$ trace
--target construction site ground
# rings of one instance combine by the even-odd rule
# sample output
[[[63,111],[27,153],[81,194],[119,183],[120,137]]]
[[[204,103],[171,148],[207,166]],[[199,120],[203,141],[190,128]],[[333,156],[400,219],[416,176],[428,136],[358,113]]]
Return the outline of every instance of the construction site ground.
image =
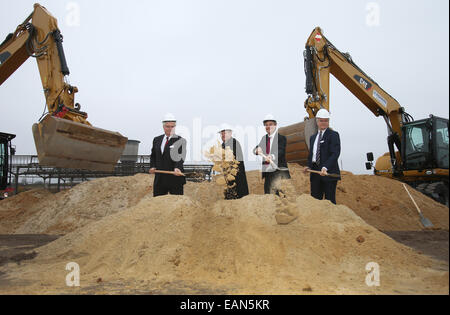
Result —
[[[67,191],[55,194],[42,190],[29,191],[0,202],[0,294],[448,294],[449,268],[449,229],[448,208],[412,189],[411,194],[425,215],[435,226],[431,229],[424,229],[414,205],[400,182],[370,175],[356,175],[346,172],[337,189],[337,205],[309,197],[309,178],[300,166],[290,165],[292,180],[282,183],[286,198],[263,194],[263,184],[259,171],[247,172],[250,195],[239,200],[223,201],[223,187],[213,182],[187,183],[184,196],[152,197],[152,176],[143,174],[122,178],[105,178],[81,184]],[[78,262],[81,274],[81,287],[68,287],[65,280],[69,272],[65,268],[68,262]],[[368,287],[366,264],[376,262],[380,267],[380,286]]]

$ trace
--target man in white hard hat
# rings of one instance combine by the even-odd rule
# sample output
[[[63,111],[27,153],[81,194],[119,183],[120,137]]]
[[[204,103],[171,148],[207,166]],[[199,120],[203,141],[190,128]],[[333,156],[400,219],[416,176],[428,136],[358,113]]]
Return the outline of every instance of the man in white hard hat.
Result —
[[[153,189],[154,195],[155,197],[168,194],[177,195],[184,195],[184,186],[186,183],[186,179],[182,174],[184,170],[184,162],[186,155],[186,140],[175,133],[177,119],[170,113],[166,114],[162,122],[163,126],[164,134],[154,138],[151,154],[150,169],[150,174],[155,174]],[[175,175],[156,173],[156,170],[165,171],[173,171]]]
[[[279,194],[279,191],[274,184],[280,179],[291,179],[286,159],[286,153],[287,139],[285,136],[278,134],[277,127],[278,123],[274,116],[269,114],[264,120],[263,123],[267,134],[262,138],[258,146],[252,151],[257,155],[264,155],[262,167],[262,176],[264,180],[264,190],[265,194],[273,194],[271,193]],[[284,170],[279,170],[280,167]]]
[[[228,125],[224,125],[219,132],[221,136],[222,143],[222,147],[224,150],[227,146],[232,150],[234,156],[232,157],[239,162],[238,171],[233,182],[227,184],[232,188],[228,188],[225,192],[225,199],[229,200],[232,199],[239,199],[244,197],[249,194],[248,184],[247,180],[246,175],[243,152],[239,141],[232,136],[232,129]]]
[[[329,128],[330,114],[326,109],[320,109],[316,116],[316,120],[318,128],[318,133],[310,137],[310,151],[308,159],[308,167],[304,169],[306,173],[309,170],[320,171],[322,174],[317,174],[311,173],[310,177],[311,187],[311,195],[315,198],[321,200],[324,198],[336,204],[336,192],[337,182],[341,177],[329,177],[328,174],[335,174],[340,175],[340,171],[338,163],[341,147],[339,134],[335,131]]]

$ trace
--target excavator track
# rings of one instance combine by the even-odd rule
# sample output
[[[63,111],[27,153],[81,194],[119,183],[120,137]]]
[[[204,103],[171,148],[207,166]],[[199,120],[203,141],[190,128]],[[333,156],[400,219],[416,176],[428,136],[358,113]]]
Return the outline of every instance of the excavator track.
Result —
[[[423,183],[419,184],[415,188],[422,193],[436,201],[449,207],[449,188],[447,183],[447,186],[444,182],[440,181],[442,182]]]

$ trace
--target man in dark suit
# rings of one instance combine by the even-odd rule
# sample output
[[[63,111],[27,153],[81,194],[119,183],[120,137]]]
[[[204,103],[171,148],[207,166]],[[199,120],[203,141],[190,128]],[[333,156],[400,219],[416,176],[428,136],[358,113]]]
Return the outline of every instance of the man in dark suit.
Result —
[[[340,175],[340,171],[338,163],[341,147],[339,134],[335,131],[329,128],[330,115],[328,111],[324,109],[320,109],[316,116],[316,120],[318,127],[318,133],[310,137],[310,151],[308,159],[308,167],[304,169],[306,173],[309,170],[320,171],[321,174],[310,173],[311,190],[311,194],[314,198],[322,200],[325,195],[325,199],[330,201],[336,205],[336,191],[337,183],[340,177],[329,177],[328,174],[335,174]]]
[[[176,195],[184,195],[184,186],[186,183],[186,179],[182,174],[184,170],[183,166],[186,155],[186,140],[183,138],[175,134],[176,120],[174,116],[168,113],[163,121],[164,135],[154,138],[151,156],[150,169],[150,174],[155,174],[153,189],[155,197],[169,194]],[[167,171],[174,171],[176,175],[155,173],[156,170]]]
[[[279,191],[276,187],[276,182],[281,179],[291,179],[286,159],[286,152],[287,140],[285,136],[281,135],[277,132],[277,121],[272,115],[268,115],[263,122],[267,133],[261,140],[258,146],[252,151],[257,155],[264,155],[262,167],[262,176],[264,180],[264,190],[265,194],[270,194],[274,193],[279,194]],[[279,170],[278,168],[283,168],[283,170]]]
[[[232,137],[232,130],[229,128],[225,128],[220,131],[222,142],[222,148],[224,149],[228,146],[233,153],[233,158],[239,162],[238,171],[235,177],[235,180],[227,184],[230,186],[234,186],[234,187],[225,191],[225,199],[239,199],[244,197],[249,194],[248,184],[247,180],[246,175],[243,152],[240,143],[236,139]]]

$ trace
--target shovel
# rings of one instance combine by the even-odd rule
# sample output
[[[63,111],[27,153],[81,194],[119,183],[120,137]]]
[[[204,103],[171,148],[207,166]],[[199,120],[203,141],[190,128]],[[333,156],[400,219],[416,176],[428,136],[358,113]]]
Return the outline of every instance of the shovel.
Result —
[[[328,174],[324,176],[326,176],[339,178],[341,176],[337,174],[332,174],[326,173]],[[321,172],[320,171],[308,170],[308,172],[317,174],[321,174]]]
[[[283,171],[285,172],[290,170],[286,167],[278,167],[278,164],[277,166],[273,160],[272,162],[272,159],[266,155],[262,154],[264,153],[259,153],[258,155],[262,156],[264,159],[269,160],[270,164],[274,168],[278,171]]]
[[[279,167],[273,162],[271,158],[267,156],[262,153],[259,153],[261,154],[257,154],[268,160],[272,166],[273,167],[277,170],[280,171],[289,171],[289,168]]]
[[[155,173],[162,174],[167,174],[177,176],[182,176],[186,177],[187,176],[183,173],[178,173],[173,171],[169,171],[155,170]]]
[[[424,217],[420,209],[416,203],[412,196],[408,190],[405,184],[403,182],[403,185],[409,196],[413,202],[414,204],[417,209],[420,216],[422,225],[426,228],[430,228],[434,226],[433,225],[430,220]]]
[[[196,172],[188,173],[180,173],[182,174],[177,173],[173,171],[166,171],[156,170],[155,173],[163,174],[167,174],[177,176],[177,174],[179,174],[181,176],[189,178],[203,178],[204,175],[201,173]]]

